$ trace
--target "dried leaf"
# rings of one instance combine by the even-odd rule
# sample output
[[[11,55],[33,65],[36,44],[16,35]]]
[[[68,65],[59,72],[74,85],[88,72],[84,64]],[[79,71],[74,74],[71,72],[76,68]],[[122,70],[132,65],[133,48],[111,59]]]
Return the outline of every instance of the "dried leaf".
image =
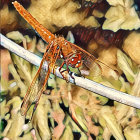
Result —
[[[119,30],[120,29],[131,30],[140,28],[140,20],[137,14],[133,5],[133,0],[115,0],[117,1],[112,0],[108,0],[109,4],[113,6],[107,11],[106,16],[105,14],[106,19],[103,25],[103,29],[107,29],[111,30],[115,32]]]
[[[13,40],[17,42],[15,43],[19,43],[18,44],[22,42],[24,41],[22,40],[25,40],[24,36],[18,31],[13,31],[6,34],[6,35],[8,38]]]
[[[131,59],[127,57],[124,53],[119,50],[118,51],[117,53],[118,65],[122,71],[123,71],[127,78],[127,79],[130,83],[134,83],[136,75],[133,70],[133,65]]]
[[[11,108],[13,109],[9,112],[11,112],[11,116],[9,120],[8,121],[9,124],[7,125],[2,135],[8,137],[10,139],[17,139],[18,137],[22,132],[22,127],[24,123],[24,117],[22,116],[21,115],[19,111],[21,103],[21,99],[19,97],[15,96],[15,97],[7,102],[6,106],[10,108]]]
[[[99,127],[94,125],[93,121],[92,121],[90,116],[86,115],[85,116],[87,122],[87,126],[90,133],[95,135],[96,136],[100,135],[99,134]]]
[[[128,35],[128,36],[124,41],[123,45],[123,49],[131,58],[133,60],[138,64],[140,64],[140,33],[133,31],[133,32]]]
[[[63,136],[59,139],[62,140],[73,140],[74,139],[72,131],[70,126],[66,126]]]
[[[139,128],[135,126],[136,127],[133,127],[129,126],[124,129],[124,134],[127,140],[133,140],[131,139],[139,140],[140,138]]]
[[[50,103],[47,98],[47,96],[43,95],[42,95],[38,106],[35,113],[33,117],[32,124],[35,129],[36,133],[36,135],[37,139],[48,140],[49,140],[51,136],[50,131],[48,124],[48,113],[50,110]]]
[[[53,111],[51,113],[52,118],[56,121],[58,125],[54,128],[53,132],[53,136],[57,139],[61,138],[60,137],[63,133],[65,126],[63,123],[65,116],[65,114],[61,108],[59,104],[58,100],[54,100],[53,105],[52,103],[53,109]]]
[[[105,122],[104,128],[106,125],[112,134],[116,139],[117,140],[124,140],[124,138],[121,127],[120,126],[112,112],[111,108],[108,106],[109,107],[105,106],[107,107],[102,107],[101,111],[101,117],[98,117],[101,118],[102,117],[104,120],[104,124]]]
[[[10,11],[8,7],[9,6],[5,4],[4,6],[0,11],[1,18],[0,29],[1,29],[7,32],[7,31],[12,30],[17,26],[17,19],[16,15],[14,11]]]
[[[26,84],[29,85],[30,85],[31,82],[33,77],[31,77],[31,74],[32,68],[30,63],[26,61],[22,58],[18,57],[17,55],[11,54],[14,64],[15,63],[17,67],[16,69],[22,79],[24,79]]]
[[[54,129],[53,132],[53,136],[57,139],[59,139],[61,135],[62,135],[65,128],[65,124],[64,126],[63,122],[65,115],[63,112],[60,113],[56,111],[57,112],[53,112],[52,115],[52,116],[54,119],[58,124]]]
[[[32,1],[32,5],[28,8],[28,11],[42,24],[49,30],[53,32],[54,32],[59,29],[55,27],[57,27],[61,28],[65,26],[74,26],[78,24],[85,18],[86,14],[83,12],[78,12],[78,10],[80,7],[80,5],[78,3],[71,0],[57,0],[57,2],[54,0],[43,0],[39,1]]]
[[[39,51],[43,53],[44,53],[46,49],[46,45],[44,44],[43,40],[40,39],[37,44],[37,46],[36,46]]]
[[[21,92],[21,96],[24,96],[26,92],[27,88],[21,80],[21,79],[13,65],[12,63],[10,66],[9,64],[9,69],[15,80],[18,86],[19,88],[20,86]]]
[[[10,55],[8,50],[0,50],[0,55],[1,55],[0,59],[1,63],[0,61],[1,65],[1,67],[2,77],[3,79],[8,81],[9,80],[9,76],[8,78],[9,74],[8,66],[11,62],[12,63]],[[3,62],[4,62],[4,63],[3,64]]]
[[[25,49],[27,49],[27,45],[26,38],[24,38],[24,36],[18,31],[11,31],[13,32],[8,32],[10,33],[6,34],[7,37],[15,41],[17,42],[15,43],[19,43],[18,44],[22,42],[23,42],[23,45]]]
[[[94,16],[91,16],[87,18],[80,22],[80,26],[81,25],[85,27],[99,27],[100,25],[97,20],[96,20]]]
[[[80,107],[75,107],[77,106],[73,107],[75,106],[71,104],[70,107],[72,114],[74,120],[82,127],[85,132],[88,132],[88,129],[86,125],[86,121],[82,110]]]

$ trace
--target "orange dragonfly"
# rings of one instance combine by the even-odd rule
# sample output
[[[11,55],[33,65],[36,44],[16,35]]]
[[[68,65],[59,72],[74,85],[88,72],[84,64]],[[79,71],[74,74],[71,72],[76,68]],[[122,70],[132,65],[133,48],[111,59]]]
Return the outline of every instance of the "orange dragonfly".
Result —
[[[64,60],[59,69],[59,70],[63,77],[65,80],[65,78],[62,73],[62,70],[61,70],[64,65],[64,63],[67,67],[67,71],[69,72],[69,66],[74,68],[78,68],[84,63],[86,67],[90,68],[90,66],[94,61],[95,63],[98,61],[103,64],[102,62],[101,62],[92,55],[86,51],[74,44],[69,42],[62,37],[58,36],[55,35],[50,32],[42,25],[28,12],[24,9],[22,5],[21,5],[16,1],[12,3],[16,9],[23,18],[39,33],[43,40],[45,40],[48,44],[39,68],[31,84],[28,89],[26,94],[23,100],[23,102],[21,106],[21,113],[22,115],[26,115],[27,112],[31,105],[34,104],[33,113],[36,109],[40,98],[44,90],[49,77],[51,72],[54,71],[55,65],[57,59],[62,59]],[[43,71],[42,66],[43,68],[43,62],[44,64],[46,60],[48,63],[48,71],[46,75],[42,78],[40,78],[40,73],[44,72]],[[105,64],[104,64],[104,65],[108,66]],[[39,83],[38,81],[39,78]]]

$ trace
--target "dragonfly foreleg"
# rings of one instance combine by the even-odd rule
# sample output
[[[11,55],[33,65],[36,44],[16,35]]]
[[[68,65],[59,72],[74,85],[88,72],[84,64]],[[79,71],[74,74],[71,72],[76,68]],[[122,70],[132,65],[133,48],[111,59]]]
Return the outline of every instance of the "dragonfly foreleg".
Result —
[[[65,60],[61,65],[59,69],[60,74],[62,75],[63,79],[67,81],[65,75],[63,73],[67,70],[62,70],[63,65],[64,67],[65,62]]]
[[[68,79],[64,73],[65,72],[67,72],[69,74],[72,79],[74,79],[74,83],[75,81],[75,80],[73,76],[72,77],[72,73],[69,68],[67,64],[67,69],[66,70],[64,69],[62,70],[63,65],[64,67],[65,62],[65,60],[61,65],[59,69],[59,71],[62,76],[64,80],[66,80],[67,83],[68,81]]]
[[[72,72],[71,72],[68,66],[67,64],[67,70],[70,76],[74,81],[75,84],[75,79],[72,74],[74,73]]]
[[[77,68],[79,73],[78,73],[73,74],[79,77],[84,77],[81,72],[79,68]]]

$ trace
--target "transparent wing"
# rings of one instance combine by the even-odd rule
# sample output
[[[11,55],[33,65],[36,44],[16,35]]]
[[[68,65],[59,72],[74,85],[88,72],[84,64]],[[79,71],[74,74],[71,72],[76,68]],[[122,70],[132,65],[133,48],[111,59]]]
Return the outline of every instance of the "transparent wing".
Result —
[[[47,57],[43,57],[42,61],[41,62],[40,66],[33,80],[32,81],[32,82],[27,91],[22,103],[21,108],[21,113],[22,115],[26,115],[27,110],[29,109],[31,105],[36,103],[38,99],[38,94],[41,89],[41,88],[44,83],[45,77],[41,76],[45,74],[45,72],[42,67],[43,67],[44,62],[45,64],[45,58]]]
[[[23,101],[21,108],[21,113],[22,115],[26,115],[26,114],[28,110],[31,106],[32,105],[34,105],[32,116],[34,112],[35,111],[38,104],[40,98],[43,92],[47,82],[49,78],[50,73],[51,73],[55,66],[55,63],[59,55],[60,49],[57,49],[57,45],[55,46],[51,46],[48,50],[44,55],[39,68],[29,88],[28,89]],[[42,69],[43,65],[49,58],[50,60],[48,62],[48,70],[46,74],[45,76],[45,70]]]
[[[78,46],[74,44],[69,42],[72,48],[73,49],[77,52],[75,53],[80,53],[80,54],[82,58],[82,60],[85,66],[90,69],[93,64],[94,62],[95,64],[97,60],[98,61],[96,57],[95,57],[91,54],[86,51]]]
[[[21,113],[22,115],[26,115],[26,113],[32,104],[36,104],[36,103],[38,99],[38,94],[42,87],[45,81],[45,77],[46,73],[44,69],[43,68],[44,63],[46,63],[46,59],[49,63],[50,52],[52,51],[52,47],[51,45],[53,44],[49,44],[47,47],[46,52],[45,52],[43,57],[39,68],[33,80],[32,81],[32,82],[28,88],[28,89],[22,103],[21,108]]]
[[[114,69],[106,64],[99,60],[91,54],[78,46],[74,44],[69,42],[72,48],[73,49],[77,52],[75,53],[80,53],[80,54],[82,58],[83,63],[90,71],[91,69],[93,73],[94,71],[94,69],[97,65],[98,67],[99,68],[101,73],[102,73],[104,68],[106,68],[110,70],[115,72],[117,74],[119,73],[115,70],[117,69]],[[98,75],[97,72],[96,74]]]
[[[40,71],[44,71],[42,70],[42,66],[40,66],[32,82],[27,91],[22,103],[21,108],[21,113],[22,115],[26,115],[26,113],[32,104],[36,104],[36,103],[38,100],[38,94],[42,86],[45,79],[41,78],[40,73],[43,73]]]

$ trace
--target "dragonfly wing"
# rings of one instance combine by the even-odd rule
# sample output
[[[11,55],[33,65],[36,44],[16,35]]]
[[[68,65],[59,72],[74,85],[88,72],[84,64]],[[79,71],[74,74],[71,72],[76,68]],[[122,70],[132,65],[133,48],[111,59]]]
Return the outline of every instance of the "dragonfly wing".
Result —
[[[40,76],[41,72],[42,74],[44,70],[42,68],[45,61],[45,56],[43,60],[42,58],[41,64],[32,82],[27,91],[22,103],[21,108],[21,113],[22,115],[26,115],[27,110],[29,109],[31,105],[37,101],[37,95],[43,84],[45,77],[43,80],[43,76]]]
[[[45,76],[41,76],[46,73],[44,69],[43,68],[44,62],[45,64],[47,59],[48,61],[48,54],[51,52],[52,48],[52,43],[50,43],[46,48],[46,52],[45,52],[43,57],[39,68],[33,80],[32,81],[32,82],[28,88],[28,89],[22,103],[21,108],[21,113],[22,115],[26,115],[26,113],[32,104],[36,102],[37,98],[37,95],[43,84],[45,79]]]
[[[97,59],[96,57],[95,57],[91,54],[78,46],[74,44],[69,42],[72,48],[73,49],[77,52],[75,53],[80,53],[80,54],[82,58],[82,60],[85,66],[89,69],[90,69],[94,62],[95,64]]]
[[[31,106],[32,105],[34,104],[33,114],[38,104],[40,98],[43,92],[47,82],[49,78],[50,73],[51,73],[55,66],[55,63],[59,55],[60,49],[57,49],[57,46],[51,46],[48,52],[48,54],[46,53],[44,55],[39,68],[29,88],[28,89],[23,101],[21,108],[21,113],[22,115],[26,115],[26,114],[28,110]],[[48,70],[45,76],[44,77],[45,70],[42,69],[43,65],[46,61],[45,62],[46,58],[48,61],[48,56],[49,55],[50,60],[48,62]]]
[[[74,44],[69,42],[72,48],[73,49],[77,52],[75,53],[80,53],[83,63],[86,67],[87,68],[93,72],[91,73],[93,73],[97,76],[101,74],[103,74],[103,70],[104,68],[108,69],[108,70],[116,73],[117,74],[119,73],[116,71],[117,70],[109,66],[95,57],[91,54],[78,46]]]

